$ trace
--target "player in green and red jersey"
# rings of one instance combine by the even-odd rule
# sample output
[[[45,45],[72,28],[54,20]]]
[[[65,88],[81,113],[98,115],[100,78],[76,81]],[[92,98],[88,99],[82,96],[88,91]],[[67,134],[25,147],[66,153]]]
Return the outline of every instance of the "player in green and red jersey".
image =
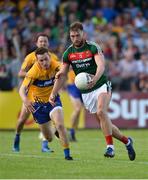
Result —
[[[107,78],[105,74],[105,61],[103,53],[99,45],[93,42],[86,41],[85,34],[83,30],[83,25],[79,22],[73,22],[70,27],[70,38],[73,44],[67,48],[63,55],[63,64],[60,70],[56,75],[57,80],[56,81],[50,96],[49,101],[54,105],[55,98],[57,95],[59,90],[63,85],[70,66],[71,65],[76,75],[82,72],[86,72],[92,75],[92,79],[88,86],[88,90],[81,90],[83,102],[86,109],[88,109],[91,113],[95,114],[105,137],[106,142],[107,146],[104,155],[106,157],[114,157],[115,153],[114,151],[113,138],[114,137],[124,143],[127,149],[130,160],[134,160],[136,156],[133,146],[133,142],[132,139],[125,136],[121,134],[120,130],[114,125],[112,123],[108,116],[107,110],[108,112],[109,105],[111,98],[111,82]]]

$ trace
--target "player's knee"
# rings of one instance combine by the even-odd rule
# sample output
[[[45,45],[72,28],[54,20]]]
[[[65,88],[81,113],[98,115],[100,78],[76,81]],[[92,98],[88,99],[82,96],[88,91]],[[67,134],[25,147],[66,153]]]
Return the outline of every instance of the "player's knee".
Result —
[[[79,114],[81,110],[78,106],[76,109],[75,107],[75,111],[78,115]]]
[[[63,124],[59,124],[55,127],[57,127],[57,130],[60,132],[65,130],[63,129],[65,129]]]
[[[100,120],[103,119],[104,119],[105,115],[106,117],[106,112],[102,109],[98,109],[97,114],[97,115]]]
[[[26,124],[27,119],[23,117],[20,116],[18,120],[18,124],[17,122],[18,126],[24,126],[25,122]]]
[[[18,125],[24,125],[27,120],[28,119],[23,118],[19,118],[18,123]]]
[[[28,116],[25,114],[26,115],[22,114],[18,117],[20,118],[17,120],[21,123],[25,123],[27,120]]]

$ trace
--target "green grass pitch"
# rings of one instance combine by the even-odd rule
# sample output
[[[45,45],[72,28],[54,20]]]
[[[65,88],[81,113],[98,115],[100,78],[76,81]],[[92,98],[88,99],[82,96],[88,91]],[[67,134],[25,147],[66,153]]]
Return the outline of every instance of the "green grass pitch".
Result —
[[[133,137],[134,141],[134,144],[137,156],[135,161],[129,161],[126,150],[124,145],[118,141],[114,139],[115,149],[116,154],[114,158],[110,159],[104,157],[105,143],[103,135],[100,130],[78,130],[77,133],[78,142],[70,144],[72,155],[75,161],[66,161],[63,155],[63,151],[58,140],[54,139],[50,145],[55,152],[53,153],[41,153],[41,143],[38,137],[39,131],[23,131],[21,138],[21,151],[17,153],[12,152],[12,145],[14,136],[14,132],[10,131],[0,131],[0,179],[73,179],[138,179],[148,179],[148,130],[121,130],[125,135]]]

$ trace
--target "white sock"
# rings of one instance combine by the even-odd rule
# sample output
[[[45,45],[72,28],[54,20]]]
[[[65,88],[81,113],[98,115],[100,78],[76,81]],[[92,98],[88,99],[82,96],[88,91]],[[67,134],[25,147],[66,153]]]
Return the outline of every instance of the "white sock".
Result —
[[[128,139],[128,143],[125,145],[127,146],[131,143],[130,139]]]
[[[107,148],[109,148],[109,147],[113,149],[114,151],[114,145],[107,145]]]

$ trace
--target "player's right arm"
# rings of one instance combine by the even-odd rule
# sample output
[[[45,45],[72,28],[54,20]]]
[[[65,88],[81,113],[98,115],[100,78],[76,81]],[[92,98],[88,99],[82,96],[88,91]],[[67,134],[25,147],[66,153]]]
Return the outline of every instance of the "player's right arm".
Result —
[[[19,90],[19,93],[22,100],[27,109],[31,112],[34,112],[35,110],[33,106],[33,103],[28,99],[26,95],[27,87],[23,85],[22,84]]]
[[[66,63],[63,63],[60,68],[60,71],[58,71],[55,77],[55,82],[51,93],[49,98],[49,102],[53,105],[55,105],[54,100],[55,102],[55,97],[56,97],[59,91],[63,86],[64,85],[67,78],[67,74],[69,70],[69,67],[70,65]]]
[[[27,72],[21,69],[20,70],[18,74],[18,75],[20,78],[24,78],[25,77]]]
[[[22,100],[27,109],[31,112],[34,112],[35,110],[33,106],[33,104],[29,99],[27,95],[31,85],[33,84],[34,80],[31,76],[27,75],[30,73],[28,73],[23,81],[21,86],[19,90],[19,93]]]

